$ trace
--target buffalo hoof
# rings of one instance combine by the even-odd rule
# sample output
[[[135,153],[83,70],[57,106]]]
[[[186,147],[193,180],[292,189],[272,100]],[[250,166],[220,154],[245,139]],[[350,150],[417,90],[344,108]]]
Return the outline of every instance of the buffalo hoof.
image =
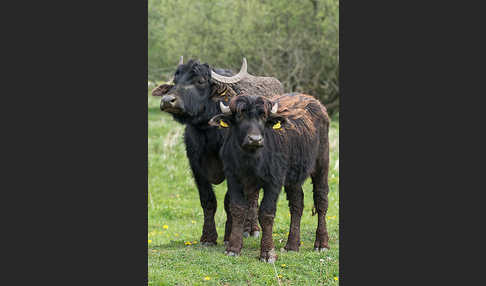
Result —
[[[290,252],[288,251],[293,251],[297,252],[299,251],[299,247],[298,246],[294,246],[290,245],[287,244],[284,248],[285,251]]]
[[[328,239],[324,238],[325,239],[316,239],[315,243],[314,244],[314,250],[320,252],[326,251],[330,249],[329,245],[328,244]]]
[[[250,233],[245,231],[244,233],[243,231],[243,236],[244,238],[248,238],[250,236],[254,238],[258,238],[260,234],[260,232],[259,231],[255,231],[250,234]]]
[[[215,246],[218,244],[215,242],[202,242],[201,245],[206,246]]]
[[[265,251],[261,253],[260,257],[260,261],[270,263],[275,263],[278,257],[275,251],[275,249],[271,249],[270,251]]]
[[[225,251],[225,254],[228,256],[238,256],[238,254],[232,251]]]

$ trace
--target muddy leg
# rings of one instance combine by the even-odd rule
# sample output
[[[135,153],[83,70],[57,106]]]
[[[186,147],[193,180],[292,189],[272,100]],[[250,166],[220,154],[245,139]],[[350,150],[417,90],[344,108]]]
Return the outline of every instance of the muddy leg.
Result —
[[[315,171],[311,176],[313,185],[313,194],[314,204],[318,217],[318,224],[316,232],[316,239],[314,245],[314,250],[319,251],[329,250],[329,237],[326,225],[326,215],[328,208],[328,196],[329,190],[328,181],[329,159],[329,154],[328,143],[324,141],[323,145],[322,156],[317,159]]]
[[[316,239],[314,245],[314,250],[318,251],[322,251],[327,250],[330,248],[328,243],[329,237],[326,225],[326,220],[325,220],[328,207],[328,197],[327,195],[328,191],[328,187],[326,186],[324,187],[320,187],[319,186],[320,190],[314,192],[314,197],[315,207],[317,211],[318,219],[318,226],[316,232]]]
[[[248,210],[248,202],[243,193],[243,187],[235,180],[229,178],[227,179],[228,185],[228,189],[230,193],[229,197],[230,205],[229,204],[231,215],[231,230],[228,243],[226,247],[225,253],[230,256],[235,256],[240,254],[242,247],[243,242],[243,238],[244,224]]]
[[[303,191],[301,186],[286,186],[285,189],[287,196],[291,217],[290,229],[288,239],[286,245],[284,249],[288,251],[299,251],[300,243],[300,225],[304,204]]]
[[[265,187],[264,190],[264,195],[259,211],[259,221],[262,228],[261,249],[260,256],[260,260],[265,262],[274,263],[278,258],[274,248],[274,244],[272,234],[277,201],[280,188],[272,187]]]
[[[258,205],[259,191],[258,189],[254,191],[251,191],[250,195],[248,196],[249,208],[246,221],[245,222],[244,232],[242,236],[247,237],[250,235],[253,237],[259,237],[260,231],[260,229],[258,225]]]

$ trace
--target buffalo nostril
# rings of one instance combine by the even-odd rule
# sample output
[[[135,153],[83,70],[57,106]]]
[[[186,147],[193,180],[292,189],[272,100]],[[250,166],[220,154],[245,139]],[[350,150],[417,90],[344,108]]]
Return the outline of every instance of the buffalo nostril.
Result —
[[[263,139],[261,135],[249,135],[248,138],[249,136],[249,141],[253,143],[260,143],[262,140]]]
[[[163,96],[162,101],[162,102],[167,103],[173,103],[177,100],[176,99],[174,96],[170,95],[165,95],[167,96]]]

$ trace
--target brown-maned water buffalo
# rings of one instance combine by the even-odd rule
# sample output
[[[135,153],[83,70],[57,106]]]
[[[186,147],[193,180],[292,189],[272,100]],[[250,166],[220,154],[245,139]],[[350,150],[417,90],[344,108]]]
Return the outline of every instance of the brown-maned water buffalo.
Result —
[[[227,255],[238,255],[242,247],[242,234],[247,212],[250,204],[248,198],[254,197],[256,192],[263,188],[264,196],[261,203],[258,216],[262,232],[260,257],[262,261],[275,262],[277,258],[272,237],[272,231],[278,196],[284,185],[291,213],[291,227],[285,249],[298,251],[300,244],[300,224],[303,208],[303,195],[302,186],[306,178],[312,177],[314,205],[318,215],[318,222],[314,246],[317,251],[329,249],[325,216],[328,208],[329,130],[330,119],[324,106],[316,99],[308,95],[293,93],[266,98],[261,96],[238,96],[232,99],[228,107],[221,103],[220,109],[224,113],[214,116],[208,124],[227,130],[220,153],[228,186],[232,224],[231,234],[226,249]]]

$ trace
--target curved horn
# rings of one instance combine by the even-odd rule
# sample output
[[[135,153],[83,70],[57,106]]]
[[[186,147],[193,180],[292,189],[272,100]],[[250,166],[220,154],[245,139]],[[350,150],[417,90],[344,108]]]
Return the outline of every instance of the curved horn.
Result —
[[[232,113],[229,107],[224,105],[223,102],[220,101],[220,108],[223,113],[223,114],[227,115],[231,115]]]
[[[271,113],[271,114],[275,114],[277,112],[278,108],[278,102],[276,103],[272,106]]]
[[[228,84],[232,83],[236,83],[240,81],[245,77],[248,75],[247,70],[247,63],[246,58],[243,58],[243,62],[240,70],[239,73],[231,77],[228,77],[220,75],[211,70],[211,77],[217,81],[223,83],[228,83]]]

